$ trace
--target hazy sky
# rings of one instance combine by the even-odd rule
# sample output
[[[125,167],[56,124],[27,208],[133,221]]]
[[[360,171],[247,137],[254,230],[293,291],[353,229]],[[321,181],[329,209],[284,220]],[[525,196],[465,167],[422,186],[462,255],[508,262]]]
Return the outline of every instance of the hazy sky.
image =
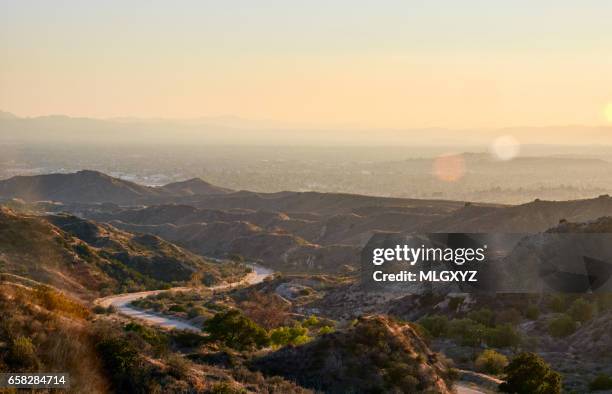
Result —
[[[496,1],[492,0],[304,1],[270,0],[218,1],[57,1],[1,0],[0,9],[0,109],[24,116],[55,114],[95,117],[133,116],[178,118],[225,115],[310,124],[338,124],[371,127],[407,128],[428,126],[465,127],[584,124],[599,125],[606,123],[606,106],[612,103],[612,0],[528,0]]]

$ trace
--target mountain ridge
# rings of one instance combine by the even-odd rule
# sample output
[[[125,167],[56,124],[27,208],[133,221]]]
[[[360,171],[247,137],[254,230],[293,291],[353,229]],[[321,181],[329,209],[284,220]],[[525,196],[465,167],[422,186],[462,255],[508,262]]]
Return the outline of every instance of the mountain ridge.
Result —
[[[74,173],[58,173],[29,176],[15,176],[5,180],[0,180],[0,197],[7,198],[18,198],[29,202],[42,201],[77,202],[100,203],[136,204],[156,199],[176,197],[193,196],[199,194],[216,194],[229,193],[231,190],[215,186],[198,178],[193,178],[186,181],[172,183],[158,187],[145,186],[123,179],[112,177],[99,171],[91,170],[81,170]]]

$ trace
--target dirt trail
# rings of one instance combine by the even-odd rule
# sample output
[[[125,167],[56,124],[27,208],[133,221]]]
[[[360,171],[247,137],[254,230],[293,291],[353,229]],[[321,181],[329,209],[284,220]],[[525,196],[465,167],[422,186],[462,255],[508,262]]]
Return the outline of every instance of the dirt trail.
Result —
[[[168,291],[185,291],[195,289],[191,287],[176,287],[168,289],[119,294],[97,299],[93,302],[104,307],[113,306],[118,313],[133,318],[142,320],[154,325],[169,329],[179,329],[196,331],[200,331],[200,328],[184,321],[163,316],[137,309],[130,306],[130,303],[138,299]],[[253,271],[240,281],[211,287],[208,289],[215,290],[221,290],[245,284],[252,285],[259,283],[273,274],[273,271],[264,267],[252,263]]]

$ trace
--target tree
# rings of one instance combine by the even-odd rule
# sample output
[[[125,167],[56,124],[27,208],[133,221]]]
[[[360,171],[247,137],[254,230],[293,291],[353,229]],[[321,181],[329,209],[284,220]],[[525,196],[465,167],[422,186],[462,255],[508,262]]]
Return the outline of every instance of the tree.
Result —
[[[485,326],[470,319],[463,318],[465,319],[457,319],[450,321],[448,329],[448,336],[464,346],[476,347],[481,345],[484,339],[487,329]]]
[[[449,321],[447,317],[442,315],[434,315],[421,318],[418,322],[422,327],[426,329],[429,334],[434,337],[442,337],[447,334],[449,325]]]
[[[501,348],[509,347],[516,348],[521,344],[522,340],[521,336],[514,327],[509,324],[505,324],[494,328],[487,329],[485,332],[485,340],[487,344],[492,347]]]
[[[266,331],[250,319],[242,314],[236,309],[229,310],[217,313],[214,317],[204,322],[203,331],[207,332],[211,340],[223,342],[225,345],[238,350],[246,350],[265,346],[270,342]]]
[[[536,354],[524,352],[516,356],[504,370],[506,377],[506,381],[499,385],[499,389],[503,392],[521,394],[559,394],[561,391],[561,375],[550,368],[546,362]]]
[[[508,360],[507,357],[491,349],[487,349],[480,354],[475,361],[475,366],[477,370],[484,372],[493,374],[497,374],[501,373],[508,364]]]

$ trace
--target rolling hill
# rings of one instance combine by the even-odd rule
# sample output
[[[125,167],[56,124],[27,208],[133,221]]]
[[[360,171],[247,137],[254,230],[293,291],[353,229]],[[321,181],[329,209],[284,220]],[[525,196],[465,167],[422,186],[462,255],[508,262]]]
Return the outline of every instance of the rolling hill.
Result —
[[[81,298],[89,299],[97,295],[130,290],[166,287],[174,283],[183,283],[194,280],[206,283],[215,283],[230,275],[242,275],[245,271],[238,267],[221,270],[217,265],[155,236],[143,234],[137,235],[118,230],[109,225],[102,225],[68,215],[50,216],[46,217],[18,214],[2,206],[0,213],[0,268],[3,273],[28,278],[64,290]]]
[[[332,394],[337,393],[405,392],[409,388],[415,392],[451,393],[450,368],[442,356],[432,352],[418,333],[409,324],[400,324],[389,318],[381,316],[372,316],[359,319],[355,326],[347,330],[325,335],[308,344],[296,347],[287,347],[254,360],[253,366],[267,374],[281,375],[306,387]]]
[[[18,176],[5,180],[0,181],[0,198],[18,198],[29,202],[42,201],[75,202],[98,203],[136,204],[159,199],[186,196],[192,196],[196,194],[220,194],[229,192],[229,189],[220,188],[198,179],[192,179],[187,181],[169,184],[161,187],[149,187],[109,176],[97,171],[83,170],[75,173],[39,175],[33,176]]]

